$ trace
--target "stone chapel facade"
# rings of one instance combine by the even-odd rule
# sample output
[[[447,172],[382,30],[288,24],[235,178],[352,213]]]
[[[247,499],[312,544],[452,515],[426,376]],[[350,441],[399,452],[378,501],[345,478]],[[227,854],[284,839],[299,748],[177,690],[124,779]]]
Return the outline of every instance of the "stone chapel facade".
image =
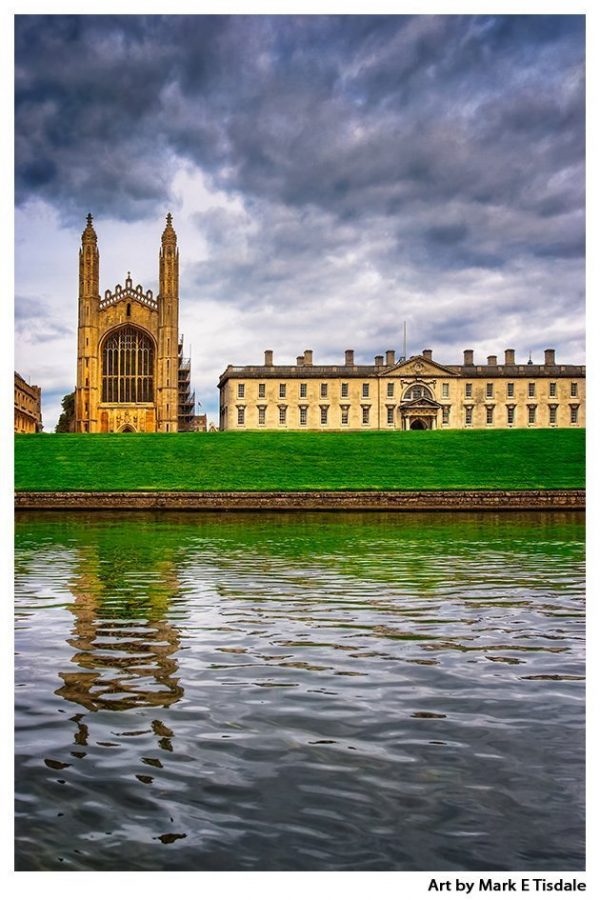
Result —
[[[194,400],[189,388],[189,360],[183,360],[183,342],[179,335],[179,252],[171,214],[167,215],[159,256],[159,292],[156,296],[139,284],[134,286],[129,272],[124,284],[99,294],[99,254],[96,235],[90,214],[83,234],[79,258],[79,301],[77,367],[75,410],[76,432],[175,432],[186,429],[193,418]]]

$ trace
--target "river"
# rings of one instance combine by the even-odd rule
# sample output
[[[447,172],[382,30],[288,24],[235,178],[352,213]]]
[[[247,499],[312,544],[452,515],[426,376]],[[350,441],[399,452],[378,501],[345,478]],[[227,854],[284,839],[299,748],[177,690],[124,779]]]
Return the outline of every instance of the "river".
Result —
[[[20,870],[554,870],[584,869],[584,516],[577,513],[481,514],[102,514],[18,513],[16,525],[16,867]]]

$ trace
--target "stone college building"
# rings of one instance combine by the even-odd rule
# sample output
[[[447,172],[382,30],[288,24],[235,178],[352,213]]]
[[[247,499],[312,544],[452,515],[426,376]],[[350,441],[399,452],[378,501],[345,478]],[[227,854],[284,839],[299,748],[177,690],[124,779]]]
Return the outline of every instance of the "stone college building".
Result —
[[[159,256],[159,293],[155,296],[139,284],[134,287],[129,273],[123,286],[119,284],[101,297],[99,289],[99,253],[91,213],[83,233],[79,259],[79,303],[75,430],[79,432],[172,432],[191,430],[193,426],[195,399],[190,390],[190,360],[183,357],[183,338],[179,336],[179,254],[171,214],[167,215]]]
[[[268,429],[333,430],[428,430],[433,429],[585,427],[585,366],[556,364],[554,349],[545,350],[544,364],[516,363],[514,350],[508,348],[500,365],[496,356],[488,356],[486,364],[477,364],[473,350],[465,350],[463,365],[441,364],[434,360],[432,351],[427,349],[420,355],[398,360],[393,349],[375,358],[374,365],[355,365],[353,350],[346,350],[344,363],[339,365],[314,365],[312,351],[308,350],[291,366],[274,365],[272,350],[265,351],[264,366],[229,366],[220,377],[220,430]]]

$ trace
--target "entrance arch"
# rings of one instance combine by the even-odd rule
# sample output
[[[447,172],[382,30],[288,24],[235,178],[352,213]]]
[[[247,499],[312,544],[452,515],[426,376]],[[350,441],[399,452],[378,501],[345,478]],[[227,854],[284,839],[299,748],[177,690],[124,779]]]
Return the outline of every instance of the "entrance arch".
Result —
[[[428,430],[428,426],[425,420],[421,418],[417,418],[412,420],[410,426],[410,430]]]
[[[136,429],[130,424],[126,424],[120,429],[120,433],[134,433]]]

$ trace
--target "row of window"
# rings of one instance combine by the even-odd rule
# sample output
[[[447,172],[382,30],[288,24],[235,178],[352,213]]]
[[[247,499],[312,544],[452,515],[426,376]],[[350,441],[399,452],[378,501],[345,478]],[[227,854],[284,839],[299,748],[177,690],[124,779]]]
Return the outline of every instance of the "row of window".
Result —
[[[529,398],[536,398],[537,386],[536,382],[529,382],[527,394]],[[548,387],[548,397],[557,397],[557,382],[549,382]],[[513,399],[515,395],[515,383],[506,383],[506,396]],[[486,383],[486,398],[494,398],[494,383]],[[578,383],[573,381],[570,385],[570,397],[578,397]],[[472,397],[472,389],[473,385],[470,383],[465,383],[465,397]]]
[[[349,425],[350,405],[340,405],[340,425]],[[298,425],[307,425],[308,417],[308,406],[298,406]],[[537,405],[527,405],[528,424],[532,425],[537,423]],[[557,425],[557,405],[548,405],[548,425]],[[320,405],[320,425],[329,425],[329,406]],[[364,404],[361,408],[361,420],[363,425],[370,424],[371,407]],[[288,407],[282,405],[278,407],[279,413],[279,425],[288,425]],[[514,425],[516,421],[516,407],[509,404],[506,408],[508,425]],[[242,406],[237,406],[237,423],[240,427],[246,424],[246,408]],[[570,410],[570,424],[578,424],[579,418],[579,405],[571,405]],[[265,425],[267,406],[263,405],[258,405],[258,425]],[[464,413],[465,417],[464,424],[468,426],[473,424],[473,406],[466,406]],[[388,425],[394,425],[395,406],[387,406],[386,411],[386,421]],[[490,406],[486,408],[486,425],[494,425],[494,407]],[[449,424],[450,406],[442,406],[442,424]]]
[[[527,420],[529,425],[533,425],[537,423],[537,415],[538,407],[534,404],[528,404],[527,409]],[[548,424],[552,426],[557,424],[557,414],[558,404],[553,404],[548,406]],[[508,426],[516,424],[516,407],[511,405],[506,406],[507,422]],[[574,425],[579,423],[579,406],[575,404],[570,406],[570,423]],[[473,419],[473,406],[465,406],[465,425],[472,425]],[[494,407],[489,405],[486,409],[486,425],[494,425]]]
[[[411,387],[404,395],[404,399],[410,399],[433,398],[432,392],[424,385],[418,384]],[[320,383],[319,390],[319,395],[323,400],[329,396],[329,383]],[[246,395],[246,383],[237,383],[237,399],[244,399]],[[441,383],[441,395],[444,400],[450,397],[450,383]],[[342,382],[340,388],[340,394],[343,399],[349,397],[349,383]],[[369,398],[371,384],[362,382],[361,392],[362,398]],[[515,383],[506,383],[506,395],[509,399],[515,396]],[[495,383],[486,383],[486,398],[494,398]],[[279,383],[279,399],[286,399],[288,385],[284,383]],[[395,382],[388,382],[386,386],[387,397],[395,397]],[[549,382],[548,393],[550,397],[557,397],[557,382]],[[531,381],[528,385],[528,397],[532,398],[536,396],[537,384]],[[258,399],[266,398],[266,383],[258,383]],[[299,398],[306,398],[308,387],[307,383],[299,383]],[[465,383],[465,397],[470,399],[473,395],[473,383]],[[570,386],[570,397],[578,397],[578,385],[575,381]]]
[[[244,399],[246,395],[245,390],[246,386],[245,383],[238,383],[237,388],[237,395],[238,399]],[[279,399],[286,399],[288,385],[284,383],[279,383]],[[320,383],[320,397],[324,399],[328,397],[329,384],[325,383]],[[299,383],[299,398],[307,398],[307,393],[308,387],[307,383]],[[266,383],[258,383],[258,399],[266,398]],[[349,383],[341,383],[341,398],[349,397]],[[367,399],[370,395],[370,384],[362,383],[362,396]],[[394,396],[394,383],[388,385],[388,396]]]
[[[308,406],[298,406],[298,425],[307,425],[308,419]],[[349,417],[350,405],[340,405],[340,425],[349,425]],[[329,406],[320,406],[320,425],[329,425]],[[288,424],[288,406],[279,406],[279,424],[284,425]],[[246,408],[242,406],[237,406],[237,425],[245,425],[246,421]],[[262,425],[266,424],[266,406],[257,406],[258,414],[258,424]],[[362,406],[362,424],[369,425],[371,406]],[[394,407],[388,408],[388,424],[393,424]]]

